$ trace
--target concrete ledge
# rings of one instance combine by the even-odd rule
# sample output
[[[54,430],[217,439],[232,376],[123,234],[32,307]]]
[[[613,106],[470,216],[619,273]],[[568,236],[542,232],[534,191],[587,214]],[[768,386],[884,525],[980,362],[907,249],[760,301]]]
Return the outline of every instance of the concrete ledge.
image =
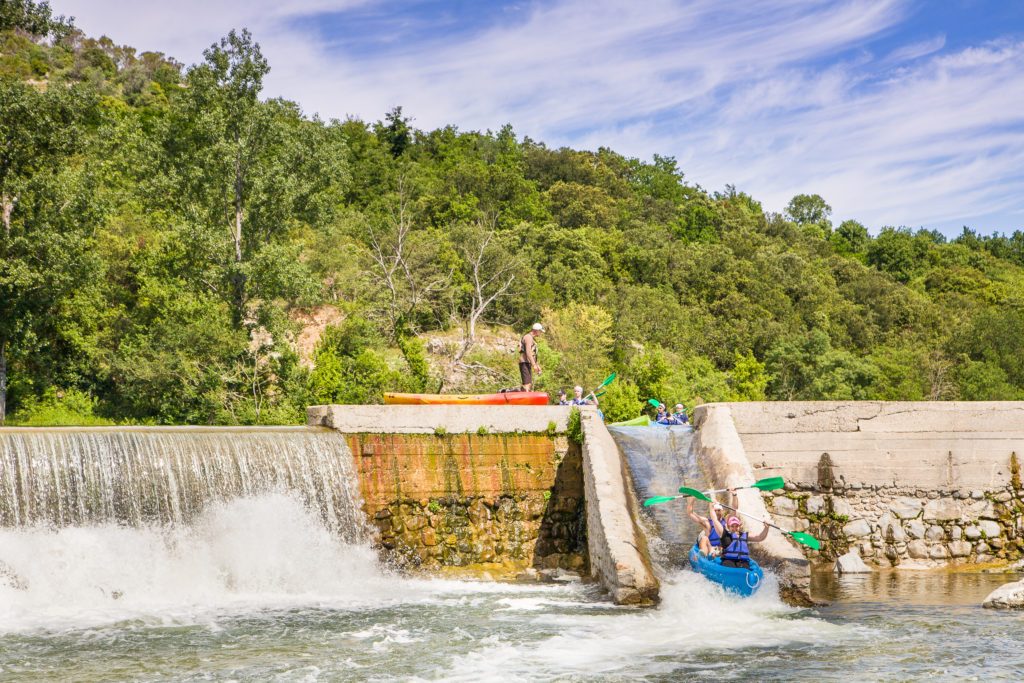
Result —
[[[747,485],[756,480],[755,476],[734,423],[730,404],[709,404],[696,408],[694,419],[697,428],[693,442],[700,462],[711,483],[717,488],[737,487]],[[770,569],[778,576],[783,597],[794,604],[810,604],[810,564],[794,544],[779,532],[773,530],[763,542],[751,545],[751,550],[759,562]],[[742,489],[737,492],[740,509],[749,514],[768,521],[774,521],[768,512],[760,495],[755,489]],[[758,523],[747,520],[748,527],[756,533],[760,531]]]
[[[657,601],[659,586],[646,552],[646,542],[634,521],[636,512],[632,495],[627,489],[628,475],[621,453],[595,409],[583,407],[581,411],[581,424],[584,437],[583,448],[583,471],[587,513],[588,547],[592,574],[610,594],[617,604],[651,605]]]
[[[307,407],[307,425],[312,426],[323,426],[345,433],[423,434],[442,430],[451,434],[477,432],[482,426],[490,433],[508,433],[517,432],[544,433],[553,422],[556,432],[565,432],[571,408],[564,406],[477,406],[455,405],[425,406],[401,405],[322,405]]]
[[[710,410],[719,405],[727,405],[748,457],[755,467],[768,468],[800,487],[817,484],[817,466],[823,453],[829,453],[835,478],[847,485],[874,486],[882,485],[916,487],[924,489],[996,489],[1010,485],[1010,453],[1024,454],[1024,402],[760,402],[706,405],[701,410]]]

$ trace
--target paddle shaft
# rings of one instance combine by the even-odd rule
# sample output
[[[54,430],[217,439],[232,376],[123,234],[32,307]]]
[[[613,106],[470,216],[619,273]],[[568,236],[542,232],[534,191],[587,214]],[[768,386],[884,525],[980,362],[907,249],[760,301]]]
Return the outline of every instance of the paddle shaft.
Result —
[[[734,487],[733,490],[754,488],[760,490],[772,490],[784,487],[784,480],[780,477],[771,477],[757,481],[750,485]],[[722,489],[703,491],[707,494],[726,492],[731,489]]]
[[[744,512],[724,503],[719,503],[723,507],[748,518],[761,523],[772,528],[774,528],[786,534],[791,533],[774,524]]]

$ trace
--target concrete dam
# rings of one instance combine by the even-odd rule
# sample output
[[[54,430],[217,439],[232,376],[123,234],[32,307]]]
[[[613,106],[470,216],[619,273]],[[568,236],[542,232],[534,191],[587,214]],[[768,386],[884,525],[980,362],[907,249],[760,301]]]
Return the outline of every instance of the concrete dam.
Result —
[[[1018,458],[1024,451],[1024,405],[1017,403],[809,403],[707,404],[694,411],[694,434],[671,444],[663,427],[633,428],[633,441],[652,434],[645,445],[631,444],[621,430],[608,430],[593,409],[584,408],[573,426],[568,407],[320,406],[309,408],[306,428],[85,428],[0,430],[0,526],[16,528],[39,524],[58,527],[111,522],[130,525],[189,523],[209,506],[241,497],[284,491],[295,495],[345,542],[372,544],[389,564],[426,574],[528,580],[578,574],[594,579],[617,604],[651,605],[660,599],[658,562],[686,547],[695,532],[677,505],[667,505],[654,516],[639,507],[644,496],[672,494],[681,482],[703,489],[745,485],[768,476],[784,476],[787,488],[772,492],[739,491],[742,509],[793,531],[808,531],[823,541],[821,551],[812,551],[775,532],[753,547],[755,556],[777,579],[781,595],[792,604],[809,604],[811,567],[829,568],[838,556],[854,552],[872,568],[924,569],[960,565],[986,566],[1018,560],[1024,550],[1024,495]]]

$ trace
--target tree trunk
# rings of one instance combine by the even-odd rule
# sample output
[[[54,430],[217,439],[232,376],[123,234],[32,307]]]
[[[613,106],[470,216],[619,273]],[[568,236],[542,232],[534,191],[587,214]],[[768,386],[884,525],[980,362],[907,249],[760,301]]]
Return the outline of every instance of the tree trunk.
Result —
[[[0,199],[0,210],[2,210],[2,220],[6,237],[10,237],[11,219],[13,209],[16,198],[9,197],[5,194]]]
[[[5,424],[6,412],[6,399],[7,377],[6,350],[6,340],[0,340],[0,425]]]

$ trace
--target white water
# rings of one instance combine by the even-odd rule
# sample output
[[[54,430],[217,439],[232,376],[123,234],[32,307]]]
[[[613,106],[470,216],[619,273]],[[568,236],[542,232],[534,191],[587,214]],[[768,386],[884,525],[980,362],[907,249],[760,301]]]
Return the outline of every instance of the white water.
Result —
[[[0,631],[46,628],[82,627],[128,619],[142,619],[148,622],[185,623],[217,611],[300,604],[328,603],[339,606],[355,606],[379,601],[375,596],[393,592],[396,580],[381,573],[374,554],[367,546],[349,545],[339,540],[295,497],[273,494],[210,504],[189,526],[157,526],[127,527],[109,524],[82,527],[1,529],[0,538]]]

